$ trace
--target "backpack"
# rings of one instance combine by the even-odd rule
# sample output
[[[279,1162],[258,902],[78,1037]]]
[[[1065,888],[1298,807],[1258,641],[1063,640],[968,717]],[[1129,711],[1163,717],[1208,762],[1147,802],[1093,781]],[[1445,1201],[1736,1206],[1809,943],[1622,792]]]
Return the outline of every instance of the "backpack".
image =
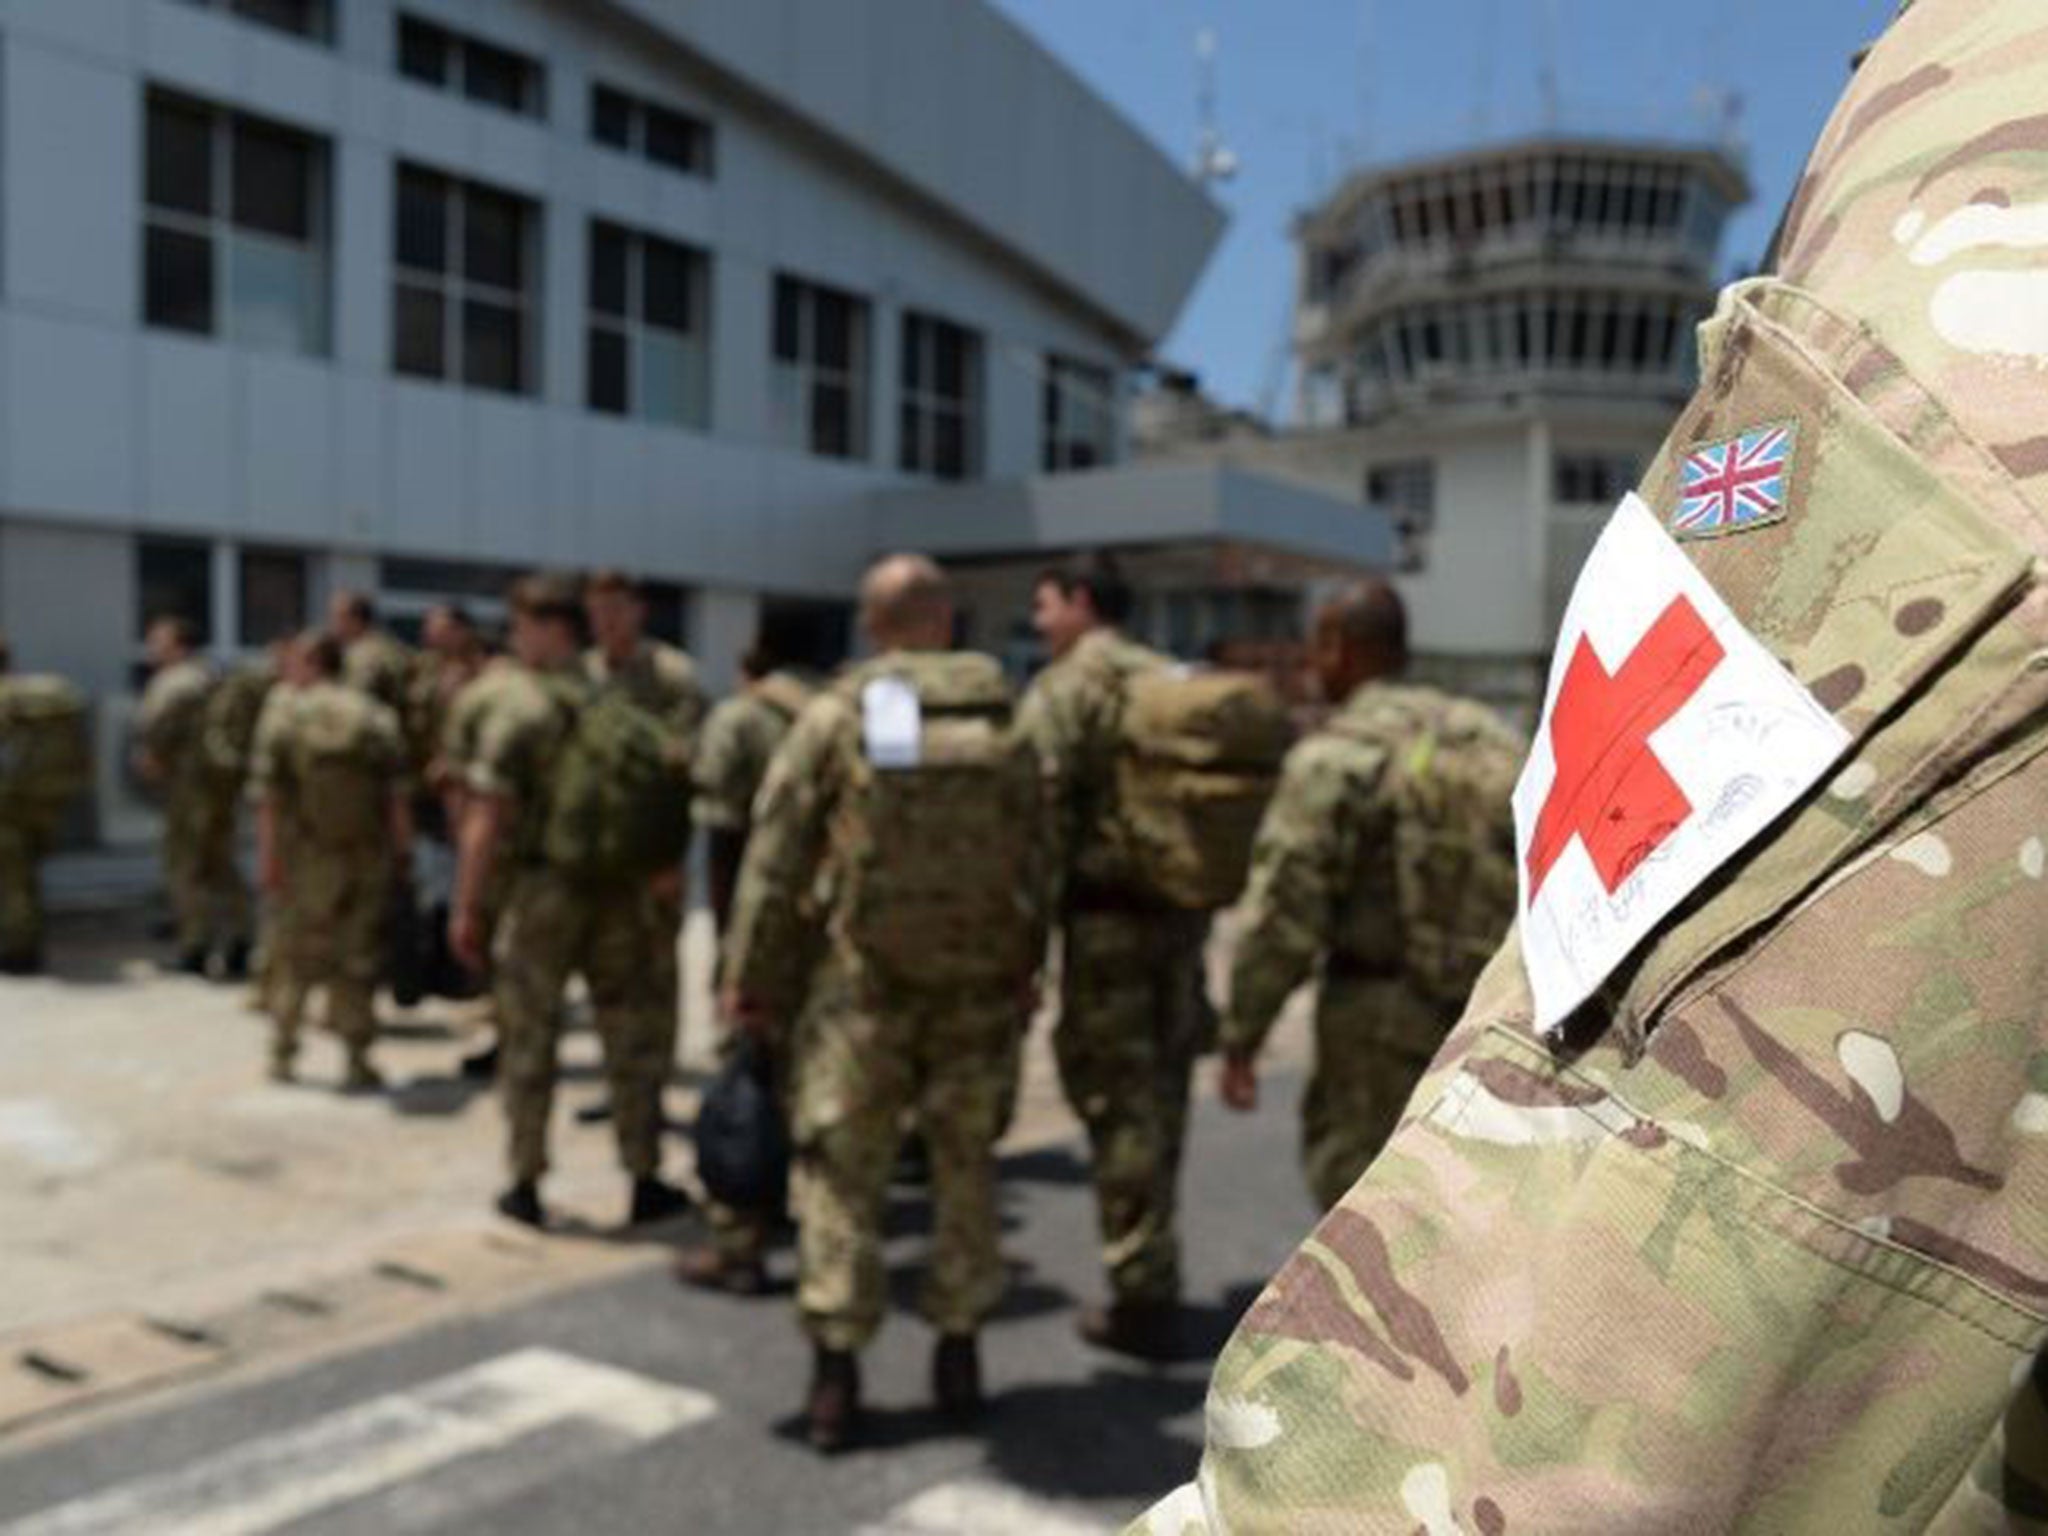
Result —
[[[1131,869],[1142,892],[1178,909],[1207,912],[1232,905],[1246,885],[1255,834],[1293,736],[1285,703],[1264,677],[1246,672],[1165,666],[1132,673],[1123,683],[1115,774],[1118,823]]]
[[[83,696],[66,680],[52,676],[14,676],[0,679],[0,816],[43,837],[55,835],[71,802],[89,785],[92,774]]]
[[[1040,850],[1042,782],[1035,750],[1014,723],[1012,697],[998,664],[986,655],[924,656],[893,674],[886,665],[861,669],[843,689],[863,712],[868,689],[896,680],[915,690],[918,710],[914,750],[885,764],[871,760],[865,726],[847,733],[851,743],[830,838],[840,884],[834,909],[838,933],[877,979],[920,989],[989,989],[1019,984],[1037,967],[1039,935],[1030,906]]]
[[[1438,699],[1423,707],[1420,731],[1394,747],[1383,781],[1394,811],[1392,856],[1404,947],[1402,976],[1426,999],[1451,1012],[1462,1010],[1482,970],[1494,955],[1516,913],[1518,893],[1511,796],[1525,756],[1525,744],[1480,705]],[[1346,722],[1341,714],[1329,729],[1384,750],[1389,744],[1386,735]]]
[[[247,666],[217,683],[206,699],[201,718],[201,756],[208,773],[230,788],[239,786],[248,772],[257,724],[265,700],[274,679],[269,670]]]
[[[329,848],[381,845],[388,840],[392,772],[380,753],[372,711],[353,695],[323,698],[314,693],[301,704],[290,724],[288,750],[291,767],[295,832],[311,845]]]
[[[552,774],[540,852],[551,866],[577,879],[594,883],[620,882],[648,876],[684,856],[690,833],[690,788],[686,771],[675,762],[672,734],[658,717],[634,703],[621,689],[606,689],[579,707]]]

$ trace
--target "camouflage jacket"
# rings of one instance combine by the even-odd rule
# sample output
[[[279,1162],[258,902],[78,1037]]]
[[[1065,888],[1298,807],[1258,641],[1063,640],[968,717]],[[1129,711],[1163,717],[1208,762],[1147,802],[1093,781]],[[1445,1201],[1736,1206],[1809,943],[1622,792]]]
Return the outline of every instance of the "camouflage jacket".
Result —
[[[137,743],[161,768],[160,788],[166,796],[203,792],[208,786],[203,728],[207,701],[215,685],[215,676],[204,662],[194,657],[157,669],[141,696],[134,722]]]
[[[1035,679],[1024,700],[1019,719],[1036,746],[1046,768],[1050,805],[1049,828],[1056,909],[1077,889],[1092,888],[1114,891],[1131,885],[1132,877],[1116,823],[1115,768],[1126,677],[1166,663],[1165,657],[1105,627],[1085,635],[1067,655],[1052,663]]]
[[[474,725],[475,739],[464,768],[464,785],[471,793],[505,799],[511,805],[511,820],[505,830],[500,857],[531,863],[539,858],[558,761],[575,728],[576,710],[589,696],[589,683],[579,668],[543,671],[515,664],[505,669],[488,671],[473,690],[482,692]]]
[[[754,808],[754,819],[728,931],[724,974],[739,991],[787,1020],[801,1004],[812,961],[820,954],[817,937],[821,916],[831,927],[844,873],[835,867],[834,817],[846,788],[847,767],[862,751],[861,689],[870,679],[886,674],[902,675],[919,688],[958,667],[997,669],[993,659],[974,653],[895,651],[854,666],[805,708],[774,756]],[[1015,908],[1038,946],[1043,942],[1043,878],[1035,867],[1016,892]],[[860,957],[838,944],[839,958],[858,973]]]
[[[1821,140],[1788,223],[1781,280],[1737,288],[1704,333],[1703,382],[1642,487],[1654,513],[1675,514],[1682,452],[1771,422],[1797,427],[1782,519],[1679,547],[1853,738],[1839,770],[1660,924],[1552,1050],[1530,1028],[1531,990],[1514,940],[1497,956],[1386,1150],[1253,1305],[1215,1368],[1201,1476],[1135,1527],[1154,1533],[1383,1530],[1938,1531],[2037,1528],[2048,1508],[2048,1011],[2048,399],[2037,386],[2048,253],[2030,224],[2047,198],[2048,18],[2032,0],[1919,0],[1870,54]]]
[[[402,717],[412,679],[415,653],[385,631],[373,629],[366,632],[346,647],[342,677],[345,683],[366,693]]]
[[[251,794],[275,805],[285,845],[381,851],[388,845],[386,810],[393,794],[405,786],[409,764],[398,717],[393,711],[357,687],[337,682],[317,682],[300,689],[277,690],[278,708],[266,706],[259,720],[250,770]],[[344,761],[346,782],[307,783],[303,743],[319,735],[350,742]]]
[[[744,691],[719,703],[708,715],[692,764],[694,785],[693,820],[697,825],[714,830],[742,832],[749,826],[753,804],[774,754],[814,690],[812,684],[792,671],[779,671],[748,685]]]
[[[598,648],[585,652],[584,665],[588,679],[596,688],[619,687],[640,707],[667,722],[677,739],[681,756],[686,761],[706,714],[706,701],[694,661],[681,649],[658,641],[643,640],[636,654],[622,666],[613,666]]]
[[[202,749],[209,772],[238,794],[249,772],[256,727],[261,718],[263,707],[277,680],[277,670],[266,662],[241,666],[223,676],[207,701],[202,720]]]
[[[1396,836],[1403,805],[1398,780],[1417,750],[1453,722],[1455,734],[1484,734],[1515,751],[1519,746],[1483,706],[1416,686],[1371,682],[1358,689],[1325,727],[1293,748],[1256,840],[1220,1044],[1229,1053],[1256,1054],[1290,993],[1325,965],[1351,979],[1372,982],[1369,998],[1347,988],[1348,1001],[1372,1007],[1374,1036],[1418,1058],[1433,1053],[1453,1019],[1403,978],[1416,930],[1429,915],[1406,910],[1425,883],[1404,876],[1400,863],[1413,846]],[[1513,914],[1509,896],[1489,929],[1496,943]],[[1504,837],[1507,809],[1504,785],[1498,811]]]

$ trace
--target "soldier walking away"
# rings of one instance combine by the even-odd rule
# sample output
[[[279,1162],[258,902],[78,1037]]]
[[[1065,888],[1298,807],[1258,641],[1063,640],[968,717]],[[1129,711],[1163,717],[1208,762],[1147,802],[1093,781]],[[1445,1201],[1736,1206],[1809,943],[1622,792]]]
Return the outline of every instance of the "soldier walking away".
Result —
[[[678,867],[687,837],[687,805],[675,791],[667,728],[616,691],[594,696],[579,659],[580,609],[575,585],[562,577],[534,576],[519,581],[512,594],[511,644],[519,666],[493,685],[477,733],[460,827],[457,890],[450,926],[450,948],[467,966],[483,969],[484,902],[502,859],[513,867],[491,959],[502,1051],[498,1075],[509,1125],[510,1184],[497,1203],[502,1214],[537,1227],[546,1221],[538,1184],[545,1171],[565,983],[579,971],[588,983],[605,1060],[621,1160],[632,1180],[630,1221],[661,1220],[687,1209],[687,1196],[659,1179],[663,1089],[671,1064],[675,1031],[673,959],[679,922]]]
[[[1257,1107],[1256,1056],[1289,994],[1313,976],[1317,982],[1314,1068],[1302,1102],[1302,1155],[1311,1192],[1323,1210],[1333,1206],[1375,1156],[1515,915],[1516,881],[1510,795],[1527,746],[1483,706],[1398,681],[1407,661],[1407,616],[1394,588],[1376,579],[1358,583],[1321,607],[1312,630],[1312,658],[1325,697],[1340,707],[1325,727],[1292,751],[1258,834],[1221,1033],[1223,1100],[1239,1112]]]
[[[52,849],[66,813],[91,779],[83,698],[65,678],[14,673],[9,642],[0,634],[0,974],[29,975],[41,972],[44,962],[44,920],[39,867]]]
[[[862,585],[862,622],[876,652],[805,709],[774,759],[759,798],[730,929],[728,1010],[740,1027],[759,1033],[795,1030],[794,1200],[799,1232],[799,1313],[815,1352],[806,1410],[809,1439],[819,1450],[839,1450],[858,1432],[860,1352],[880,1326],[885,1299],[880,1222],[904,1115],[914,1109],[933,1150],[934,1234],[920,1308],[939,1333],[932,1364],[935,1400],[948,1416],[969,1417],[983,1402],[977,1332],[1002,1292],[994,1151],[1043,942],[1039,771],[1034,752],[1012,720],[1010,691],[994,658],[950,650],[954,612],[947,581],[927,558],[900,554],[873,567]],[[802,996],[815,919],[805,896],[829,889],[825,953]]]
[[[481,727],[502,690],[521,687],[521,670],[514,658],[488,649],[475,675],[460,686],[449,701],[430,778],[440,786],[444,822],[450,830],[450,844],[457,843],[468,798],[467,778],[476,756]],[[466,973],[471,985],[481,986],[492,1013],[487,1025],[490,1042],[462,1057],[462,1075],[479,1081],[494,1078],[500,1056],[488,958],[494,946],[495,931],[514,868],[514,861],[500,856],[478,900],[477,958],[467,962],[451,955]],[[454,914],[455,892],[451,886],[448,917]],[[458,848],[456,879],[460,877]]]
[[[348,1054],[344,1088],[357,1092],[382,1086],[370,1055],[376,1036],[374,995],[381,967],[383,922],[394,870],[410,859],[412,834],[406,747],[396,714],[367,693],[341,682],[343,657],[331,635],[307,634],[299,643],[297,663],[305,680],[265,722],[252,771],[263,888],[279,899],[281,963],[271,999],[276,1025],[270,1071],[274,1081],[292,1080],[307,997],[316,986],[327,988],[328,1024]]]
[[[344,657],[342,681],[367,693],[403,718],[414,669],[414,655],[403,643],[378,626],[375,605],[366,592],[346,588],[334,594],[328,606],[328,632],[340,646]]]
[[[1381,1154],[1267,1288],[1216,1362],[1201,1476],[1135,1527],[1162,1536],[1229,1530],[1939,1532],[2037,1529],[2048,1503],[2048,1205],[2048,395],[2040,387],[2048,164],[2048,12],[2035,0],[1915,0],[1861,63],[1799,182],[1774,273],[1730,288],[1700,334],[1701,387],[1595,547],[1571,603],[1516,815],[1524,910]]]
[[[153,672],[138,707],[136,765],[140,777],[161,792],[164,818],[162,857],[173,913],[180,969],[193,975],[206,975],[211,951],[220,948],[224,974],[232,980],[246,978],[251,920],[249,896],[235,861],[234,839],[238,791],[224,783],[209,761],[204,730],[207,704],[216,680],[195,653],[196,631],[187,619],[163,616],[150,624],[144,641]]]
[[[584,657],[586,676],[599,697],[617,695],[662,727],[673,790],[687,819],[690,793],[690,763],[695,740],[707,706],[694,661],[680,648],[646,637],[647,604],[640,584],[616,569],[601,569],[586,575],[583,591],[585,615],[593,642]],[[683,856],[660,875],[662,896],[677,908],[679,923],[666,952],[648,957],[654,972],[649,983],[663,993],[668,1022],[667,1054],[672,1058],[680,1019],[680,976],[676,942],[679,938],[688,827],[685,819]],[[611,1105],[601,1102],[578,1111],[580,1121],[599,1122],[610,1116]]]
[[[709,712],[693,761],[693,823],[705,831],[711,906],[723,962],[723,944],[752,823],[753,806],[773,756],[815,691],[814,681],[790,665],[777,636],[765,627],[741,662],[744,686]],[[713,1240],[681,1252],[675,1264],[676,1277],[686,1283],[743,1294],[759,1294],[766,1286],[765,1256],[770,1230],[780,1212],[741,1210],[710,1200],[704,1212]],[[764,1040],[760,1045],[763,1066],[775,1096],[786,1102],[790,1076],[785,1053],[768,1051]],[[729,1056],[739,1037],[729,1032],[723,1046]]]
[[[1179,803],[1213,805],[1232,818],[1223,849],[1172,824],[1168,803],[1145,818],[1133,796],[1198,769],[1168,763],[1154,776],[1140,751],[1138,692],[1159,684],[1170,715],[1190,676],[1121,633],[1132,597],[1113,559],[1096,555],[1043,571],[1034,592],[1034,624],[1055,658],[1027,694],[1022,717],[1046,765],[1052,807],[1050,827],[1062,960],[1059,1015],[1052,1040],[1063,1090],[1089,1135],[1110,1304],[1083,1308],[1077,1327],[1092,1344],[1147,1358],[1170,1357],[1180,1348],[1181,1276],[1176,1206],[1193,1066],[1215,1031],[1201,965],[1211,909],[1229,903],[1241,887],[1253,829],[1286,743],[1288,727],[1279,701],[1245,674],[1194,679],[1197,705],[1261,700],[1249,713],[1258,741],[1244,744],[1250,772]],[[1147,856],[1163,848],[1191,873],[1227,865],[1205,890],[1172,889]],[[1190,736],[1210,723],[1192,716],[1179,722]],[[1214,758],[1225,763],[1241,754],[1219,742]]]

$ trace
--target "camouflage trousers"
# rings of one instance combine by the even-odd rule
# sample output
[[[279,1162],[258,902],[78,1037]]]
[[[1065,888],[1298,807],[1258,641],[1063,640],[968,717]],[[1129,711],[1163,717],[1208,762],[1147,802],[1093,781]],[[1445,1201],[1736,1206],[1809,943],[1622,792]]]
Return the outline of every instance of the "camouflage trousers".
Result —
[[[543,866],[520,869],[511,884],[495,933],[492,983],[501,1044],[499,1082],[509,1128],[508,1166],[515,1181],[537,1180],[546,1170],[549,1124],[557,1076],[564,990],[571,975],[582,974],[591,992],[595,1026],[602,1045],[621,1163],[634,1177],[651,1177],[658,1171],[663,1123],[662,1093],[674,1056],[678,1019],[677,939],[682,917],[676,901],[654,895],[644,887],[623,890],[582,886]]]
[[[1314,1065],[1301,1102],[1301,1153],[1309,1189],[1322,1210],[1332,1209],[1375,1158],[1398,1124],[1410,1097],[1452,1022],[1397,981],[1325,977],[1319,991],[1314,1024]]]
[[[384,847],[338,850],[304,846],[295,850],[287,870],[287,891],[274,910],[271,944],[276,956],[264,984],[276,1024],[274,1051],[279,1062],[288,1065],[297,1054],[308,996],[317,986],[327,989],[327,1027],[342,1041],[352,1062],[364,1062],[375,1039],[374,993],[382,972],[383,924],[391,886],[391,859]]]
[[[1176,1301],[1181,1291],[1176,1205],[1193,1066],[1214,1032],[1201,972],[1207,917],[1180,913],[1071,913],[1064,926],[1061,1005],[1053,1041],[1063,1092],[1087,1131],[1091,1147],[1104,1263],[1114,1300],[1130,1303]]]
[[[44,838],[27,828],[0,824],[0,961],[27,961],[40,955],[43,939],[43,914],[39,881],[39,866],[44,854]]]
[[[182,790],[173,794],[166,806],[162,857],[179,948],[193,951],[217,940],[231,943],[246,941],[250,930],[250,897],[234,858],[236,819],[234,800],[210,790]]]
[[[933,1230],[920,1304],[923,1315],[944,1334],[974,1332],[1000,1299],[1005,1280],[1000,1255],[994,1144],[999,1133],[1004,1079],[1012,1074],[1023,1031],[1016,995],[865,995],[847,964],[834,960],[822,965],[796,1037],[792,1201],[799,1228],[798,1305],[807,1333],[827,1349],[858,1350],[878,1331],[886,1302],[881,1229],[888,1182],[907,1114],[914,1111],[930,1151]]]

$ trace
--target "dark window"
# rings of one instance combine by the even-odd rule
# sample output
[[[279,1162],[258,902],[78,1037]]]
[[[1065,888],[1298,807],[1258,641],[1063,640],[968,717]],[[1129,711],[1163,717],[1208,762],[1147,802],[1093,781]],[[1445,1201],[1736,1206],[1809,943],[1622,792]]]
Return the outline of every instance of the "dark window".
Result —
[[[713,175],[715,131],[710,121],[638,98],[607,84],[592,85],[591,134],[596,141],[681,173],[706,177]]]
[[[327,349],[328,264],[326,247],[327,149],[324,142],[291,128],[154,89],[146,97],[143,313],[146,324],[201,334],[222,334],[246,344],[319,354]]]
[[[908,311],[903,317],[899,459],[901,469],[957,481],[979,472],[981,342],[978,335],[948,321]]]
[[[308,620],[307,560],[302,553],[287,550],[246,548],[241,551],[239,576],[240,644],[246,647],[262,646],[297,632]]]
[[[1386,510],[1393,523],[1396,569],[1412,573],[1425,569],[1436,512],[1434,461],[1421,459],[1385,462],[1369,467],[1366,479],[1366,499],[1369,505]]]
[[[397,68],[403,76],[436,88],[458,91],[471,100],[519,114],[541,117],[545,115],[545,70],[539,60],[480,38],[455,31],[414,16],[400,14],[397,29]]]
[[[650,637],[679,646],[685,644],[690,601],[688,590],[676,583],[650,580],[641,582],[640,591],[646,610],[645,631]]]
[[[533,276],[529,251],[534,213],[533,204],[517,196],[408,165],[399,166],[396,187],[393,364],[396,371],[413,376],[459,380],[472,386],[516,393],[530,391],[536,371],[531,358]]]
[[[783,443],[824,457],[865,458],[867,451],[868,302],[854,295],[778,274],[771,342],[774,359],[773,430]]]
[[[591,136],[598,142],[620,149],[630,149],[635,104],[623,93],[600,83],[592,87]]]
[[[213,637],[212,547],[204,541],[145,537],[137,540],[135,638],[143,639],[151,622],[164,617],[179,617],[196,626],[201,646],[211,644]]]
[[[708,326],[709,262],[703,252],[602,221],[592,221],[590,241],[589,402],[596,409],[700,428],[710,425]]]
[[[1560,451],[1553,463],[1554,498],[1563,504],[1613,506],[1634,487],[1639,465],[1633,455],[1618,453]]]
[[[331,42],[333,38],[333,12],[331,0],[187,0],[188,4],[202,8],[224,10],[244,19],[317,42]]]
[[[1047,473],[1092,469],[1109,463],[1113,460],[1117,408],[1116,385],[1109,369],[1054,355],[1047,357],[1041,463]]]

